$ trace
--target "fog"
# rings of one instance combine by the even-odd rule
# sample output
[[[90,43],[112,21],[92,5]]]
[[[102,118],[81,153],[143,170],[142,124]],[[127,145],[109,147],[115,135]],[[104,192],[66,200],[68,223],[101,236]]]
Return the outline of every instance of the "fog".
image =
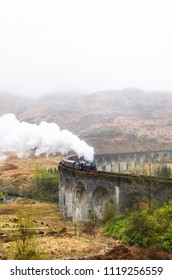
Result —
[[[0,7],[0,92],[16,93],[22,95],[38,96],[44,94],[64,91],[82,93],[90,93],[94,91],[114,89],[121,89],[127,87],[138,87],[144,90],[167,90],[172,91],[172,81],[171,77],[172,67],[172,31],[171,0],[71,0],[0,0]]]
[[[39,156],[43,154],[47,155],[60,153],[60,154],[64,155],[71,151],[72,152],[76,153],[79,157],[83,157],[87,160],[93,160],[94,153],[94,149],[81,140],[74,134],[67,130],[60,130],[60,128],[57,124],[53,123],[49,123],[42,121],[39,125],[33,124],[26,122],[19,122],[14,114],[4,114],[0,119],[0,161],[6,160],[6,152],[13,152],[20,158],[27,157],[33,152],[35,156]]]

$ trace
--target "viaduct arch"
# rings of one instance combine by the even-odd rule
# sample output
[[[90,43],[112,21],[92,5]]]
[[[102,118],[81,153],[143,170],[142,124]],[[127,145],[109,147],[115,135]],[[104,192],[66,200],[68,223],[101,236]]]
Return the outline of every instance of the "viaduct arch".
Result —
[[[109,199],[113,199],[116,210],[118,212],[137,209],[143,200],[150,202],[157,199],[160,202],[167,202],[172,199],[172,179],[166,178],[135,176],[109,172],[104,172],[92,173],[69,169],[59,164],[60,183],[59,188],[59,206],[65,217],[71,217],[75,221],[83,221],[89,219],[89,214],[94,212],[101,221],[104,211],[109,200]]]

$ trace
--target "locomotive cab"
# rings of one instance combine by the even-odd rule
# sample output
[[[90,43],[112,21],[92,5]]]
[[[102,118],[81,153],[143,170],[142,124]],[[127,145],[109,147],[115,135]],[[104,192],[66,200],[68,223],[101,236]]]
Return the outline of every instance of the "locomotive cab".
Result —
[[[98,171],[97,170],[95,163],[90,161],[82,161],[80,162],[81,170],[81,171],[94,172]]]

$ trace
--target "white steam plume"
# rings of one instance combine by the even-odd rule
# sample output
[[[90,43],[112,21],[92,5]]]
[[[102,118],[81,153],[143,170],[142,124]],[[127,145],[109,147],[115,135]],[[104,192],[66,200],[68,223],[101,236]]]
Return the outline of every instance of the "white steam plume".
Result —
[[[93,160],[94,153],[94,149],[78,138],[79,137],[66,130],[60,130],[60,128],[57,124],[53,123],[48,123],[43,121],[38,125],[25,122],[19,122],[14,114],[4,114],[0,119],[0,147],[1,159],[4,152],[15,152],[18,157],[25,157],[30,154],[31,150],[35,149],[35,155],[38,156],[45,153],[47,155],[58,153],[65,154],[71,151],[75,152],[79,157],[83,157],[87,160]]]

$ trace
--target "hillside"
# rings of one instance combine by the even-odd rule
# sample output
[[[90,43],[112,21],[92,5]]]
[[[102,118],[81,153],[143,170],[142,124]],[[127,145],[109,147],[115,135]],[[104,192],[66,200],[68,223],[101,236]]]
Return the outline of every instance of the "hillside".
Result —
[[[120,91],[106,91],[98,92],[87,95],[50,94],[33,100],[27,100],[17,97],[6,95],[0,95],[0,115],[9,112],[14,112],[19,119],[34,123],[38,123],[43,120],[50,122],[55,122],[63,129],[67,129],[78,135],[94,147],[97,153],[107,152],[113,152],[154,149],[172,149],[172,94],[167,92],[144,92],[139,89],[125,89]]]
[[[28,104],[30,104],[31,100],[32,99],[27,98],[23,98],[23,97],[11,94],[3,93],[0,92],[0,116],[7,113],[13,113],[17,115],[15,116],[19,115],[24,112],[27,108]]]
[[[0,233],[1,239],[0,256],[0,260],[11,260],[12,258],[11,253],[12,233],[9,229],[16,227],[18,219],[18,213],[21,213],[21,208],[25,213],[26,217],[29,214],[34,223],[34,227],[37,228],[36,233],[36,241],[38,245],[38,250],[44,253],[44,259],[49,260],[172,260],[172,254],[159,250],[155,250],[152,248],[142,248],[130,247],[122,244],[117,240],[110,237],[106,237],[101,234],[101,227],[95,227],[90,230],[88,223],[74,223],[71,221],[64,218],[55,204],[28,200],[17,200],[19,201],[8,202],[8,208],[5,202],[0,205]],[[14,249],[14,243],[13,245],[13,251]]]

